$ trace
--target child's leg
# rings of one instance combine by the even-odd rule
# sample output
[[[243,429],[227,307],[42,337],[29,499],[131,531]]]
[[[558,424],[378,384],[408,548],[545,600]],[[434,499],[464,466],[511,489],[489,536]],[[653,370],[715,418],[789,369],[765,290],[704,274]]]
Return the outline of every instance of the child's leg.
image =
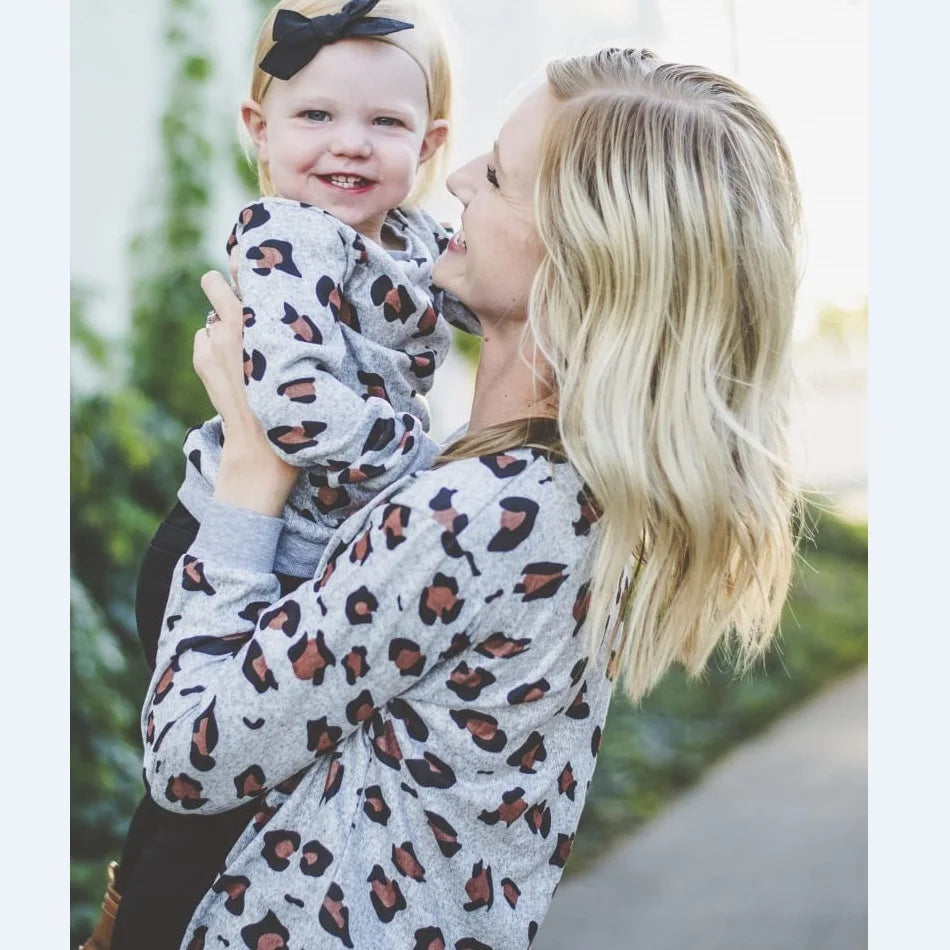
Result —
[[[170,590],[176,564],[195,539],[200,524],[181,503],[177,502],[159,526],[148,546],[139,572],[135,600],[135,613],[139,637],[150,669],[154,669],[158,641],[161,631],[165,608]]]
[[[120,889],[121,900],[113,932],[112,950],[172,950],[180,945],[189,922],[198,904],[212,885],[234,843],[250,822],[260,804],[255,800],[233,811],[211,815],[183,815],[166,812],[148,798],[141,803],[158,812],[158,816],[150,816],[152,833],[139,854],[132,870],[124,879]]]

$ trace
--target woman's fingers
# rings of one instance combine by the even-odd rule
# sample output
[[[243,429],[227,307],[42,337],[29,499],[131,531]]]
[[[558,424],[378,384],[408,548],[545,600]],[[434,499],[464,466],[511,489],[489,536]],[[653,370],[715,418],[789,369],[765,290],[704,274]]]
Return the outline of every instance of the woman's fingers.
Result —
[[[212,306],[223,322],[229,324],[233,327],[239,327],[243,325],[243,308],[240,301],[235,295],[228,282],[219,272],[209,271],[202,276],[200,283],[202,289]]]

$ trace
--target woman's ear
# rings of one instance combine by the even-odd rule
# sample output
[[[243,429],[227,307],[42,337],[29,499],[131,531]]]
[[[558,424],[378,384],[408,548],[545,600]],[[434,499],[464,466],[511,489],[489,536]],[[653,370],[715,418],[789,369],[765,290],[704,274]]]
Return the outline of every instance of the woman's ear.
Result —
[[[423,139],[419,160],[420,165],[429,160],[445,143],[448,137],[449,125],[447,120],[441,119],[431,122]]]
[[[246,99],[241,106],[241,119],[258,152],[258,160],[265,163],[268,161],[267,152],[266,122],[261,105],[253,99]]]

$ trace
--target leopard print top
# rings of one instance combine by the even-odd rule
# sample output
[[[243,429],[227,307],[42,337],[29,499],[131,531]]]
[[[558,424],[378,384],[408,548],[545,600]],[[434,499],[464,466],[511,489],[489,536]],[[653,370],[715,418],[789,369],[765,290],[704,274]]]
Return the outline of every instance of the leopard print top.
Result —
[[[142,714],[146,777],[155,800],[174,813],[222,812],[257,797],[261,807],[191,920],[181,950],[219,947],[278,948],[525,948],[535,936],[565,866],[592,775],[611,692],[606,641],[591,658],[583,651],[591,546],[597,531],[595,510],[571,464],[533,448],[461,461],[408,476],[344,525],[323,557],[317,576],[281,600],[270,567],[281,522],[214,503],[173,584],[156,669]]]

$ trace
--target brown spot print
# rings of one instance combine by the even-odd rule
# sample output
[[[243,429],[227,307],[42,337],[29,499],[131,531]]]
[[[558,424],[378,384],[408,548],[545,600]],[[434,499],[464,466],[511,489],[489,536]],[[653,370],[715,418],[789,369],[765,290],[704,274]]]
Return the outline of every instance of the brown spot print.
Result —
[[[243,371],[246,385],[252,379],[259,382],[263,379],[266,369],[267,364],[264,355],[257,350],[253,350],[249,355],[245,350],[243,353]]]
[[[507,764],[517,766],[522,773],[532,774],[536,772],[535,765],[536,761],[543,761],[547,758],[543,738],[538,732],[534,731],[529,736],[521,747],[508,757]]]
[[[498,723],[495,718],[486,714],[465,710],[450,710],[450,716],[459,727],[467,730],[471,735],[474,743],[483,750],[496,753],[501,751],[507,743],[507,737],[504,731],[498,728]]]
[[[434,511],[434,519],[447,530],[452,530],[456,519],[460,513],[453,508]]]
[[[397,913],[406,908],[406,901],[397,882],[387,877],[382,867],[378,865],[374,865],[367,879],[371,886],[370,894],[371,902],[378,917],[384,923],[390,923]]]
[[[571,671],[570,676],[572,686],[576,686],[580,680],[588,664],[588,658],[582,658],[576,662]]]
[[[264,827],[268,824],[275,814],[279,811],[279,807],[264,803],[259,811],[256,812],[252,820],[252,824],[255,832],[259,832]]]
[[[488,671],[480,667],[471,670],[463,660],[451,673],[446,683],[447,688],[453,691],[463,700],[469,702],[477,699],[483,688],[495,682],[495,677]]]
[[[176,670],[174,662],[164,671],[157,684],[154,692],[153,705],[156,705],[162,701],[172,688]]]
[[[591,748],[592,754],[595,758],[599,751],[602,739],[602,731],[599,725],[595,727],[595,728],[592,734],[591,741]]]
[[[568,761],[558,778],[558,786],[559,794],[566,794],[571,801],[574,801],[574,796],[577,784],[576,780],[574,777],[571,763]]]
[[[523,594],[522,601],[527,602],[554,596],[568,576],[565,572],[566,565],[552,562],[536,562],[526,566],[522,571],[523,579],[514,587],[514,593]]]
[[[325,931],[339,938],[348,950],[352,950],[353,944],[349,934],[348,923],[349,912],[343,903],[344,897],[343,890],[334,882],[329,888],[320,910],[318,918],[321,925]]]
[[[191,592],[200,591],[210,596],[215,594],[215,590],[207,580],[205,576],[203,563],[189,555],[185,555],[183,562],[182,579],[182,586],[184,590]]]
[[[429,788],[447,789],[456,784],[456,778],[454,772],[448,764],[427,750],[423,755],[423,759],[406,759],[406,765],[412,777],[418,785]]]
[[[224,905],[227,911],[236,916],[243,914],[244,910],[244,894],[250,886],[250,880],[243,876],[231,876],[222,874],[214,883],[212,891],[219,894],[224,893],[228,895]]]
[[[564,867],[573,847],[574,839],[574,834],[566,835],[558,832],[557,843],[548,864],[562,868]]]
[[[242,666],[242,671],[245,677],[254,687],[257,693],[262,694],[269,690],[278,688],[275,676],[268,666],[260,645],[255,641],[251,641]]]
[[[292,794],[300,784],[306,771],[304,770],[293,775],[275,786],[276,790],[286,795]]]
[[[398,771],[402,760],[402,753],[391,720],[377,716],[374,720],[375,731],[373,745],[377,758],[385,765]]]
[[[587,617],[589,610],[591,598],[590,587],[590,582],[585,582],[579,589],[575,599],[572,611],[572,615],[575,622],[575,627],[573,633],[575,637],[582,627]]]
[[[502,802],[496,810],[492,812],[485,810],[478,816],[480,821],[492,826],[502,820],[508,828],[525,812],[528,806],[523,797],[524,789],[519,786],[503,793]]]
[[[517,885],[509,878],[503,878],[501,882],[504,896],[510,907],[515,908],[521,893]]]
[[[309,680],[313,685],[318,686],[323,684],[326,666],[336,665],[336,658],[326,645],[322,631],[318,631],[314,638],[310,638],[304,633],[288,650],[287,655],[296,678],[300,680]]]
[[[511,531],[516,530],[524,521],[526,516],[524,512],[507,511],[502,514],[501,521],[501,526]]]
[[[279,426],[268,430],[267,435],[269,440],[288,454],[293,454],[303,449],[317,445],[317,436],[327,428],[326,424],[315,420],[307,420],[296,426]]]
[[[507,700],[510,705],[527,704],[541,699],[550,689],[550,684],[543,678],[533,683],[524,684],[510,691],[507,696]]]
[[[370,820],[378,824],[386,826],[391,815],[391,811],[383,796],[380,786],[374,785],[364,790],[364,812]]]
[[[437,315],[435,310],[430,304],[426,309],[420,318],[417,325],[418,327],[415,337],[427,335],[433,331],[437,322]]]
[[[470,900],[463,904],[463,908],[469,912],[483,908],[490,909],[493,903],[493,885],[490,865],[486,868],[482,859],[473,865],[471,878],[465,883],[465,890]]]
[[[528,461],[501,452],[500,454],[481,456],[479,461],[488,468],[498,478],[502,479],[515,477],[527,468]]]
[[[281,320],[287,327],[296,341],[311,344],[320,344],[323,340],[322,334],[316,325],[305,315],[300,315],[290,306],[285,304],[285,317]]]
[[[344,771],[344,767],[339,760],[339,754],[335,753],[332,761],[329,767],[322,797],[321,798],[321,805],[333,798],[338,792],[341,786]]]
[[[369,690],[364,690],[346,706],[346,714],[348,721],[353,725],[357,725],[373,716],[374,710],[374,700]]]
[[[371,537],[371,531],[367,530],[352,546],[350,552],[350,562],[361,565],[365,564],[372,552]]]
[[[401,676],[420,676],[424,669],[426,658],[420,651],[419,645],[412,640],[401,638],[396,638],[391,641],[388,654],[390,661],[394,663],[399,670]]]
[[[201,783],[181,772],[179,775],[169,778],[164,795],[168,801],[178,804],[185,810],[193,810],[200,807],[208,801],[201,796],[202,787]]]
[[[370,668],[366,660],[367,648],[360,646],[354,646],[343,660],[343,666],[346,672],[346,677],[348,685],[354,685],[358,679],[366,675]]]
[[[453,857],[462,847],[458,840],[457,832],[446,819],[437,813],[424,810],[428,825],[434,836],[441,853],[447,858]]]
[[[527,637],[521,640],[515,640],[500,633],[493,633],[488,639],[483,641],[475,648],[475,652],[490,658],[506,660],[525,652],[531,644],[531,640]]]
[[[580,508],[579,517],[573,524],[574,531],[576,536],[586,536],[589,532],[592,525],[599,519],[600,513],[592,494],[588,488],[579,492],[576,499]]]
[[[333,862],[333,854],[320,842],[314,839],[303,846],[299,865],[301,873],[309,877],[319,877],[323,875]]]
[[[371,623],[373,619],[373,614],[379,606],[377,599],[365,586],[361,587],[347,596],[345,607],[346,617],[351,625],[358,625]]]
[[[466,634],[460,633],[454,634],[448,647],[438,655],[440,661],[442,661],[453,658],[467,648],[470,644],[470,639]]]
[[[321,514],[328,514],[346,507],[350,501],[350,496],[346,489],[341,486],[334,487],[323,485],[313,495],[314,502]]]
[[[395,697],[387,703],[387,709],[397,718],[403,722],[410,737],[419,742],[425,742],[429,736],[429,730],[423,719],[411,705],[399,697]]]
[[[277,395],[285,397],[292,401],[307,404],[312,403],[316,399],[315,381],[311,378],[296,379],[280,385],[277,390]]]
[[[207,932],[207,926],[200,926],[195,930],[187,947],[187,950],[205,950],[205,940]]]
[[[418,882],[425,882],[425,870],[415,855],[414,848],[411,842],[405,840],[400,847],[393,845],[392,852],[392,862],[401,874]]]
[[[576,720],[580,720],[588,718],[590,714],[590,707],[585,701],[585,695],[587,690],[585,681],[580,690],[574,698],[565,714],[569,718]]]
[[[262,768],[256,764],[250,766],[239,774],[234,780],[237,796],[241,798],[255,796],[264,791],[266,778]]]
[[[525,813],[525,820],[533,834],[540,834],[542,838],[547,838],[551,828],[551,814],[550,809],[546,807],[546,800],[534,805]]]
[[[295,634],[299,625],[301,613],[299,604],[292,600],[287,600],[279,607],[273,610],[262,613],[259,622],[262,629],[279,630],[289,637]]]
[[[340,727],[328,725],[327,717],[323,716],[319,720],[307,722],[308,750],[320,755],[333,747],[341,739],[342,731]]]
[[[438,927],[433,926],[419,929],[415,931],[414,936],[416,943],[411,950],[446,950],[446,946],[444,936]]]
[[[264,844],[261,853],[270,868],[275,871],[282,871],[290,866],[290,859],[296,852],[300,845],[300,836],[297,832],[285,830],[272,830],[264,834]]]
[[[386,537],[386,545],[388,550],[392,550],[405,541],[405,529],[409,524],[410,510],[404,506],[398,505],[390,505],[385,508],[381,527]]]
[[[465,601],[457,597],[458,589],[457,582],[453,579],[437,573],[433,583],[424,589],[421,595],[419,613],[424,624],[431,625],[440,619],[443,624],[454,621],[458,616]]]
[[[494,950],[491,946],[483,943],[472,937],[466,937],[456,942],[455,946],[455,950]]]
[[[154,714],[151,710],[148,715],[145,734],[145,741],[147,745],[151,745],[154,739],[154,730],[155,726],[154,721]]]

